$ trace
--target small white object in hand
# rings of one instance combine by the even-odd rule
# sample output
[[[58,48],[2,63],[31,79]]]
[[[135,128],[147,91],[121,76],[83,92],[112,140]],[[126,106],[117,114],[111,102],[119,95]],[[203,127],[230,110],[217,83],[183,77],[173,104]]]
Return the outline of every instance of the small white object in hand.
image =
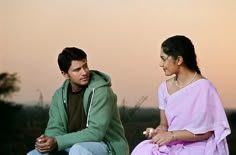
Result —
[[[151,128],[149,132],[150,134],[154,132],[153,128],[152,130]]]
[[[153,129],[150,129],[149,134],[151,134],[155,131]],[[146,135],[147,133],[147,131],[143,131],[143,135]]]

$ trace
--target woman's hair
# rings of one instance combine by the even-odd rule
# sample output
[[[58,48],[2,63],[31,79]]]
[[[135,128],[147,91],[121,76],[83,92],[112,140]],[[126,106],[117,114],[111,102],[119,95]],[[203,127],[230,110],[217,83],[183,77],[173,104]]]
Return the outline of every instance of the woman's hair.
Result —
[[[85,52],[81,49],[79,49],[75,47],[67,47],[65,48],[64,48],[62,52],[58,55],[58,63],[60,70],[65,72],[66,73],[68,72],[69,68],[71,65],[72,60],[80,60],[87,59],[87,56]]]
[[[183,61],[186,67],[190,69],[191,70],[195,71],[200,74],[201,73],[199,68],[197,64],[196,56],[194,46],[189,38],[186,37],[181,35],[176,35],[166,39],[161,45],[161,49],[162,47],[163,52],[169,56],[172,56],[175,60],[178,56],[182,56],[183,57]]]

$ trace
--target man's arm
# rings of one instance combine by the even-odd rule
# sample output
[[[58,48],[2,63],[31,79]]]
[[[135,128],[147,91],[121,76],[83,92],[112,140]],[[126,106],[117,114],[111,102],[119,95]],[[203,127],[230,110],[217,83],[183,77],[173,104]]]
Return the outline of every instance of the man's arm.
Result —
[[[58,149],[61,150],[66,148],[76,143],[81,142],[95,141],[94,142],[102,141],[106,133],[111,121],[115,105],[114,102],[116,102],[116,98],[109,87],[103,87],[96,90],[94,95],[93,98],[89,115],[89,123],[88,127],[80,131],[75,132],[57,136],[55,137],[57,141],[58,145]]]
[[[64,104],[62,101],[62,99],[60,100],[62,97],[60,92],[57,92],[53,95],[52,100],[50,105],[49,114],[49,118],[47,126],[45,132],[46,135],[51,137],[54,136],[62,135],[66,134],[66,129],[67,131],[65,124],[66,124],[66,113],[65,109]],[[62,116],[59,114],[64,113],[65,113],[65,115]]]

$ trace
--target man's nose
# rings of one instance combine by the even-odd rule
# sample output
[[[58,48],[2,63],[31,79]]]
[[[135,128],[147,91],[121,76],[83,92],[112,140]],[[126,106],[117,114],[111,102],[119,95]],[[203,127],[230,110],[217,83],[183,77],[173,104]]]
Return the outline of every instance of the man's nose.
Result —
[[[81,70],[83,75],[86,74],[87,74],[87,68],[82,68]]]

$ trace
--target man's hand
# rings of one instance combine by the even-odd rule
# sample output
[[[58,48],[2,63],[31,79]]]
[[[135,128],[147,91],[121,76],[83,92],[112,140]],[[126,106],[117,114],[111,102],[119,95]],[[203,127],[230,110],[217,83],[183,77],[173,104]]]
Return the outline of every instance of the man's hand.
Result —
[[[55,138],[53,137],[49,137],[43,134],[44,135],[42,135],[36,139],[35,148],[37,150],[42,153],[46,153],[51,151],[55,149],[57,146],[57,142]]]

